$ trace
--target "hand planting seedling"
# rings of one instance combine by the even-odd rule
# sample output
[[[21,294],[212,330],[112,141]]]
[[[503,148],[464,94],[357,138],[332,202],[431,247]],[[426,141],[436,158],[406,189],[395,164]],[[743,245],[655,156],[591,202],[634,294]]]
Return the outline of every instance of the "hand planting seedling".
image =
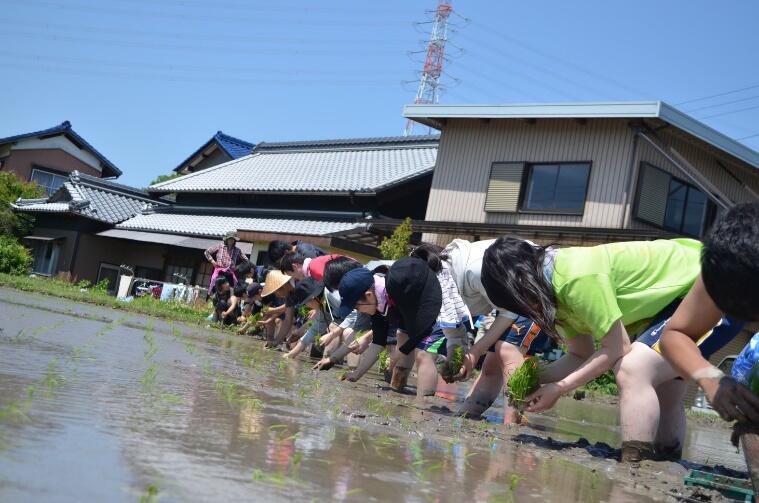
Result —
[[[448,357],[444,360],[438,363],[438,371],[445,382],[450,383],[454,382],[463,365],[464,359],[464,348],[461,346],[456,346]]]
[[[526,405],[525,398],[539,388],[539,380],[540,368],[537,357],[527,357],[522,365],[511,376],[508,383],[509,404],[520,409]]]

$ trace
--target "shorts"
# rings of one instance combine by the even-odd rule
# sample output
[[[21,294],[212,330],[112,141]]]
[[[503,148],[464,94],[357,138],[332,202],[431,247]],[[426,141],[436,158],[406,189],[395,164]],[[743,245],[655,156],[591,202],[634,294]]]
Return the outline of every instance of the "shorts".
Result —
[[[550,352],[555,345],[553,341],[534,321],[522,316],[517,316],[510,329],[505,332],[498,340],[509,343],[517,347],[528,355],[533,355],[537,353],[543,353]],[[495,351],[495,344],[489,348],[489,351]]]
[[[416,345],[416,349],[439,355],[447,355],[447,341],[442,328],[436,323],[432,328],[431,332],[426,336]]]
[[[715,327],[700,338],[696,343],[702,355],[705,359],[709,359],[712,355],[734,339],[743,330],[745,322],[728,317],[723,317]],[[658,353],[661,353],[660,348],[660,338],[663,333],[667,323],[676,310],[682,299],[678,299],[660,312],[638,336],[634,342],[640,342],[651,348]]]

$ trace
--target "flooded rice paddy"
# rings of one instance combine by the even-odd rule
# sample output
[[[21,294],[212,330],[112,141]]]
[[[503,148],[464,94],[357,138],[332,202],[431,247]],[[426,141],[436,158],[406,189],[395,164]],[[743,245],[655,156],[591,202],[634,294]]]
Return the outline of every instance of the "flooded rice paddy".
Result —
[[[377,374],[355,384],[339,382],[340,371],[314,372],[308,360],[286,362],[278,352],[265,350],[258,340],[10,290],[0,290],[0,501],[27,502],[129,501],[136,502],[235,501],[560,501],[670,501],[687,490],[681,484],[684,468],[672,463],[658,463],[643,474],[582,449],[553,449],[539,444],[547,436],[571,442],[581,437],[618,447],[615,408],[565,400],[553,415],[531,416],[531,427],[509,428],[498,425],[498,409],[490,408],[492,422],[464,420],[443,412],[457,406],[440,399],[433,404],[419,404],[410,396],[389,392]],[[691,428],[686,458],[743,469],[742,456],[727,448],[728,430]]]

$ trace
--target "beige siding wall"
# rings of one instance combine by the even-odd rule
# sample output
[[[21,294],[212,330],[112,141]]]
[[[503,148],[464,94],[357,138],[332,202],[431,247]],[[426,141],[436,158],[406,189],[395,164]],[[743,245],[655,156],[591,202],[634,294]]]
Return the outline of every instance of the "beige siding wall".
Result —
[[[624,121],[605,120],[589,121],[584,125],[571,120],[539,120],[534,124],[514,120],[485,123],[480,121],[450,121],[442,136],[426,217],[427,220],[536,225],[550,225],[600,227],[618,227],[620,223],[622,196],[630,153],[632,133]],[[592,161],[586,206],[583,216],[485,212],[484,207],[490,169],[493,162],[523,162]]]

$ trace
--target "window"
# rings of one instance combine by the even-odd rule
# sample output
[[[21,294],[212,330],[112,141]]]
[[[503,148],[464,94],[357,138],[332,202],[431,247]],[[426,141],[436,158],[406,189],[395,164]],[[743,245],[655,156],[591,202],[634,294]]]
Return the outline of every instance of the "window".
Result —
[[[166,271],[164,279],[165,282],[174,283],[182,283],[189,284],[193,278],[193,267],[175,264],[170,264],[166,266]]]
[[[705,193],[693,185],[674,177],[668,173],[647,163],[642,163],[639,175],[638,190],[636,201],[636,215],[638,219],[674,232],[700,238],[715,218],[716,212],[716,207],[708,198]]]
[[[58,242],[51,240],[35,241],[33,245],[33,260],[32,271],[37,274],[51,276],[57,272],[57,266],[61,248]]]
[[[32,170],[31,181],[35,183],[46,191],[47,195],[50,196],[57,191],[60,186],[67,180],[67,177],[41,170],[36,168]]]
[[[559,164],[533,164],[528,166],[527,181],[522,204],[522,210],[554,213],[552,212],[581,214],[584,208],[590,169],[590,163],[563,163]]]
[[[200,266],[197,275],[196,279],[195,284],[202,287],[206,287],[210,285],[210,280],[212,276],[214,268],[209,262],[203,261]]]
[[[108,281],[107,293],[111,295],[115,295],[120,276],[120,269],[118,265],[105,263],[100,263],[96,284],[100,283],[104,279]]]

